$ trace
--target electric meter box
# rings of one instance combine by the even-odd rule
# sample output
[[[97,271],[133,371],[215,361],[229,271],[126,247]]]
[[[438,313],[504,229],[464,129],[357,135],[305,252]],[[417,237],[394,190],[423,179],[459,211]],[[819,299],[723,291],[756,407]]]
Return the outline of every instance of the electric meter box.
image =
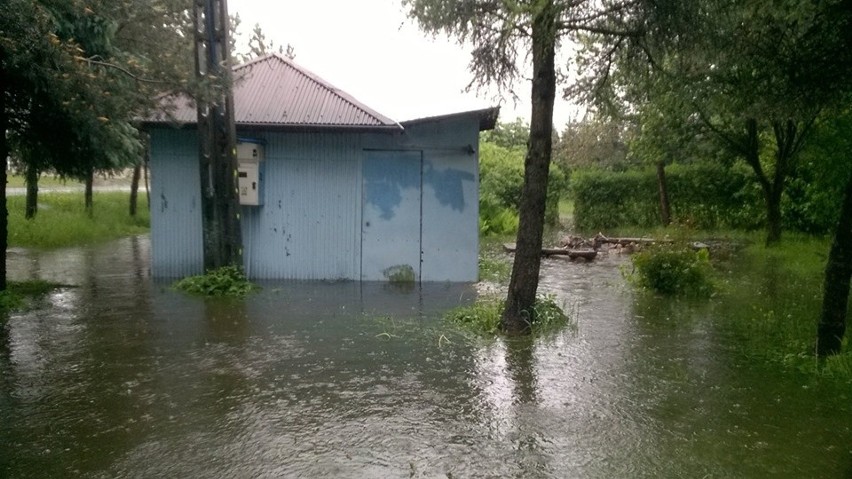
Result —
[[[238,177],[239,195],[240,205],[258,206],[263,204],[263,184],[265,167],[263,145],[258,142],[242,140],[237,143]]]

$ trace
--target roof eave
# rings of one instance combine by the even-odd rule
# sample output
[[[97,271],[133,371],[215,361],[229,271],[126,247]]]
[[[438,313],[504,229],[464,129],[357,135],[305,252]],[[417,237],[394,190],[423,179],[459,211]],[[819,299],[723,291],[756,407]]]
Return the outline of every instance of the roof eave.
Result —
[[[473,117],[479,120],[479,131],[485,131],[495,129],[499,114],[500,106],[482,109],[460,112],[436,116],[421,118],[400,122],[403,128],[425,123],[443,121],[468,117]]]
[[[342,125],[320,124],[280,124],[236,122],[235,127],[241,129],[248,129],[281,132],[313,132],[317,131],[326,132],[384,132],[386,133],[401,132],[405,129],[399,124],[387,125]],[[143,129],[150,128],[193,129],[197,128],[197,122],[152,121],[146,121],[141,123]]]

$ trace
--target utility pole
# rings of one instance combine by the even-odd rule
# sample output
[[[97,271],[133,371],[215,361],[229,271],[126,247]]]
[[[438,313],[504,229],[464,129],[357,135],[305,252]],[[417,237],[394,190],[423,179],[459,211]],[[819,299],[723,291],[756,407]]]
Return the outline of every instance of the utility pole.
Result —
[[[227,0],[194,0],[193,14],[195,31],[196,77],[202,87],[197,99],[201,193],[204,267],[206,271],[229,265],[242,267],[242,245],[237,170],[236,145],[229,45],[229,19],[227,9]]]

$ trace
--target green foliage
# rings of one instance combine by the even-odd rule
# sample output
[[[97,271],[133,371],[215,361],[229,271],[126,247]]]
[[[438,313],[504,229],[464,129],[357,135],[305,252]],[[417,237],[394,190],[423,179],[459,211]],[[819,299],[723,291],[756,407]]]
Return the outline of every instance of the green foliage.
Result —
[[[792,229],[812,234],[824,234],[833,232],[837,222],[847,177],[850,173],[848,152],[852,151],[852,110],[828,111],[815,124],[812,137],[803,151],[795,176],[789,179],[783,200],[784,222]]]
[[[634,271],[628,276],[639,286],[664,295],[673,295],[682,294],[694,296],[702,296],[707,295],[712,291],[711,272],[708,251],[703,249],[696,251],[684,246],[665,246],[651,248],[633,255],[632,260]]]
[[[529,126],[526,121],[521,118],[516,118],[514,122],[508,123],[499,122],[493,130],[487,131],[481,133],[481,141],[499,146],[508,149],[513,149],[517,148],[525,151],[529,135]]]
[[[446,313],[445,318],[447,320],[482,335],[495,335],[499,334],[501,317],[504,307],[504,299],[495,297],[479,298],[473,305],[458,307]]]
[[[628,156],[628,140],[634,133],[630,123],[612,120],[584,120],[567,124],[561,134],[559,139],[553,146],[553,160],[565,170],[574,170],[580,168],[598,168],[616,170],[623,170],[635,163]]]
[[[4,31],[2,65],[5,80],[2,86],[8,99],[5,113],[10,116],[9,128],[1,140],[8,139],[18,157],[41,170],[50,167],[63,175],[83,177],[93,169],[109,169],[132,162],[139,156],[141,145],[136,131],[131,124],[134,107],[138,101],[139,89],[122,70],[120,55],[113,41],[117,26],[116,19],[106,15],[106,2],[68,2],[8,0],[10,4],[0,12],[0,31]]]
[[[667,168],[668,189],[674,223],[702,229],[734,228],[753,229],[760,227],[764,217],[763,206],[760,189],[747,167],[739,165],[728,168],[716,163],[699,163],[690,165],[673,165]],[[658,191],[655,171],[649,169],[612,172],[600,170],[584,170],[573,173],[571,188],[575,210],[574,215],[576,227],[583,231],[601,230],[627,226],[654,227],[660,224]]]
[[[94,192],[93,197],[93,212],[91,217],[84,209],[83,193],[47,193],[39,196],[40,206],[39,212],[34,219],[28,220],[24,218],[25,196],[8,196],[9,222],[9,245],[21,247],[52,248],[95,243],[132,235],[146,233],[149,229],[149,213],[144,193],[139,198],[140,204],[136,218],[132,217],[128,214],[129,194],[122,192]]]
[[[489,142],[480,142],[480,232],[481,236],[514,234],[518,227],[518,216],[523,188],[525,147],[505,147]],[[553,225],[558,223],[558,203],[567,182],[566,177],[558,167],[551,165],[548,183],[548,191],[545,223]]]
[[[175,283],[174,288],[192,294],[210,297],[231,297],[242,298],[255,291],[259,288],[248,280],[240,267],[234,266],[225,266],[208,272],[202,275],[193,276],[182,279]]]
[[[490,203],[486,203],[480,205],[479,228],[480,237],[513,235],[517,232],[519,221],[519,216],[517,212],[505,207],[500,207]]]
[[[505,307],[505,300],[497,297],[486,297],[478,300],[471,305],[453,309],[445,315],[445,319],[461,326],[478,334],[486,336],[494,336],[500,334],[501,317]],[[529,315],[530,319],[530,326],[533,334],[542,334],[556,330],[570,324],[570,319],[556,301],[555,297],[551,295],[538,296]]]

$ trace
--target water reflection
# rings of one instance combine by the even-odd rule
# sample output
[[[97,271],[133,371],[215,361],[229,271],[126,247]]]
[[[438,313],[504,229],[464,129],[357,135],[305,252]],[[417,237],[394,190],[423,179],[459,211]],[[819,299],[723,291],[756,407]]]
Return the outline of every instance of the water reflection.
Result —
[[[542,287],[578,314],[579,329],[535,340],[483,340],[473,338],[435,319],[442,310],[476,297],[471,286],[435,284],[403,291],[380,283],[263,283],[264,290],[247,301],[214,301],[184,296],[149,278],[145,237],[95,247],[43,253],[17,252],[8,261],[12,278],[39,277],[72,285],[49,296],[38,310],[11,316],[0,332],[0,477],[602,477],[842,477],[852,463],[850,394],[835,384],[811,384],[796,376],[759,368],[729,353],[729,336],[713,319],[730,313],[717,302],[677,302],[631,293],[619,275],[620,258],[605,256],[589,264],[552,260],[544,262]],[[792,295],[786,282],[776,283],[778,297],[767,297],[761,308]]]

